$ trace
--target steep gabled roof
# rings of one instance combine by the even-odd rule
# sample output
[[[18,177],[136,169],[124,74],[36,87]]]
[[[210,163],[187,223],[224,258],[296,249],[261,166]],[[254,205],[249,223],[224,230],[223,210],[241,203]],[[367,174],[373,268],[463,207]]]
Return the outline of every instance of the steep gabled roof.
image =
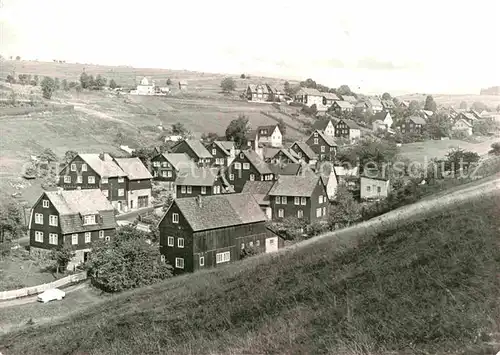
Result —
[[[176,147],[184,142],[188,145],[198,158],[212,158],[212,156],[202,143],[201,141],[197,140],[185,140],[179,142],[171,148],[173,149],[171,150],[175,150]]]
[[[377,106],[382,106],[382,103],[377,99],[368,99],[367,102],[370,107]]]
[[[458,122],[462,122],[464,123],[468,126],[470,127],[474,126],[472,124],[469,120],[462,118],[458,119],[454,124],[455,126]]]
[[[427,123],[424,118],[417,116],[412,116],[408,118],[408,120],[413,122],[413,123],[422,125],[426,125]]]
[[[304,142],[297,141],[293,143],[292,146],[297,145],[301,150],[307,158],[313,160],[313,159],[317,159],[317,154]]]
[[[327,92],[323,92],[322,95],[325,99],[330,100],[340,100],[340,99],[336,94]]]
[[[261,159],[259,155],[255,152],[251,150],[247,150],[242,152],[252,165],[255,167],[259,174],[272,174],[272,172],[270,169],[268,164]]]
[[[281,149],[279,148],[274,147],[270,147],[264,146],[266,147],[263,147],[262,153],[264,160],[270,159],[274,158]]]
[[[395,105],[393,101],[391,100],[381,100],[381,103],[384,108],[395,108]]]
[[[217,145],[223,152],[225,154],[228,156],[232,153],[229,152],[234,148],[234,142],[230,141],[214,141],[213,143]]]
[[[273,181],[247,181],[243,187],[242,193],[252,194],[254,198],[255,198],[259,205],[270,205],[268,194],[275,182]]]
[[[193,231],[199,231],[229,227],[267,221],[266,217],[254,197],[250,194],[227,194],[176,199],[173,204],[178,206],[180,211]]]
[[[347,101],[336,101],[336,104],[341,108],[350,109],[354,108],[353,104]]]
[[[274,131],[278,125],[268,125],[266,126],[258,126],[257,129],[258,135],[264,137],[271,137]],[[268,132],[266,133],[261,133],[261,131]]]
[[[129,180],[134,180],[151,179],[153,178],[149,171],[138,157],[133,158],[116,158],[115,160],[121,169],[126,173]]]
[[[197,167],[196,163],[192,160],[190,158],[186,153],[162,153],[163,157],[177,170],[188,169],[192,169],[196,167]]]
[[[289,159],[293,162],[291,163],[298,163],[300,158],[299,158],[293,150],[284,149],[280,149],[271,157],[273,158],[279,154],[281,152]]]
[[[219,168],[211,168],[197,167],[192,169],[184,169],[179,172],[175,181],[176,185],[193,186],[213,186],[215,182],[219,177]]]
[[[359,130],[360,128],[358,124],[354,121],[349,119],[343,119],[343,123],[344,121],[346,125],[351,129],[357,129]]]
[[[311,197],[315,188],[317,184],[321,182],[320,177],[316,175],[312,174],[302,174],[299,176],[280,176],[273,186],[269,193],[270,196],[288,196],[307,197]]]
[[[287,175],[294,176],[299,174],[301,170],[302,165],[299,163],[290,163],[288,164],[269,164],[270,169],[271,169],[276,176]]]
[[[319,130],[324,131],[330,122],[332,122],[332,125],[335,125],[337,122],[338,121],[332,118],[323,118],[321,119],[317,119],[314,123],[312,127],[313,130]]]
[[[85,189],[81,190],[47,191],[44,193],[52,204],[59,214],[59,223],[63,234],[68,234],[86,231],[108,229],[116,228],[116,223],[114,213],[114,208],[109,201],[99,189]],[[102,221],[95,225],[83,226],[82,216],[90,214],[98,214],[102,217]]]
[[[85,161],[85,163],[101,177],[125,177],[126,173],[122,170],[109,154],[105,153],[106,154],[101,155],[103,159],[100,158],[100,154],[79,154],[80,158]]]
[[[358,101],[357,100],[354,96],[348,95],[342,95],[343,101],[346,101],[352,104],[354,104]]]
[[[306,88],[302,87],[297,93],[297,95],[301,95],[299,94],[313,96],[318,96],[322,97],[324,95],[319,90],[312,88]]]
[[[337,146],[337,145],[335,142],[334,138],[326,135],[322,132],[318,130],[315,130],[308,139],[312,137],[315,133],[318,133],[318,136],[322,138],[328,145],[332,147]]]
[[[389,116],[390,114],[389,112],[381,111],[382,112],[377,112],[374,116],[375,120],[379,120],[384,121],[388,114]]]

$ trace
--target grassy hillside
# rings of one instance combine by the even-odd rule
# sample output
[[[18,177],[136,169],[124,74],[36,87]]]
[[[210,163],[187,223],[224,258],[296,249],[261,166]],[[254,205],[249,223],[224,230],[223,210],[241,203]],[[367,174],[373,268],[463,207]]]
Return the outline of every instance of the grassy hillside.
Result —
[[[459,108],[461,102],[465,101],[469,107],[475,102],[482,102],[490,108],[494,110],[500,103],[500,96],[494,95],[477,95],[472,94],[466,95],[455,95],[441,94],[432,95],[438,105],[451,106],[457,108]],[[410,94],[408,95],[404,95],[398,96],[399,99],[411,101],[416,100],[421,102],[425,102],[427,94]]]
[[[353,249],[331,239],[275,256],[266,255],[220,269],[179,277],[155,286],[126,293],[58,324],[25,330],[0,338],[3,354],[158,354],[259,353],[346,354],[435,353],[472,351],[471,344],[481,347],[488,333],[500,331],[500,287],[497,275],[500,258],[498,246],[500,201],[499,195],[470,202],[428,217],[398,230],[388,230],[355,242],[357,247]]]

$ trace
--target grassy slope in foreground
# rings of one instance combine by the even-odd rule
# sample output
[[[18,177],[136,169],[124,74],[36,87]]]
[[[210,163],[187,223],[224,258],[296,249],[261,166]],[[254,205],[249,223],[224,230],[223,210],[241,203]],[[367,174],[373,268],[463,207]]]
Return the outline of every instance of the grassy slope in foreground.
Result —
[[[360,242],[356,249],[341,249],[331,239],[272,257],[264,257],[217,270],[179,277],[162,284],[128,293],[80,314],[60,324],[31,329],[0,338],[4,354],[141,354],[232,353],[348,353],[383,353],[390,351],[417,353],[421,351],[436,352],[462,349],[471,344],[478,333],[498,331],[500,315],[499,306],[499,284],[496,277],[500,255],[498,247],[500,200],[499,195],[472,201],[412,223],[405,228],[377,234],[371,239]]]

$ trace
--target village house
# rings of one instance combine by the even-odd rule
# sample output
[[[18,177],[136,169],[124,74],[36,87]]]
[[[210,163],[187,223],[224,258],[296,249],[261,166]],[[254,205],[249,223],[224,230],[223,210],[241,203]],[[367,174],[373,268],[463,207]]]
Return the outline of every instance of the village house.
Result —
[[[246,89],[245,92],[245,96],[248,101],[250,101],[265,102],[270,101],[270,95],[268,87],[266,84],[249,84]]]
[[[199,140],[183,140],[174,145],[171,149],[171,153],[184,153],[188,155],[192,160],[200,166],[209,166],[213,165],[214,161],[214,157],[212,155]]]
[[[360,196],[361,200],[379,200],[387,198],[391,191],[390,180],[386,175],[379,172],[367,171],[360,177]]]
[[[30,240],[30,254],[44,258],[52,250],[65,245],[71,246],[74,250],[74,256],[67,268],[71,270],[76,266],[86,261],[91,250],[92,243],[98,240],[109,240],[115,236],[117,226],[113,206],[98,189],[64,191],[60,189],[56,191],[44,191],[32,208],[28,229],[28,233]]]
[[[359,140],[361,136],[361,131],[359,126],[354,121],[347,119],[340,119],[335,126],[335,137],[341,138],[345,138],[353,142]]]
[[[354,109],[356,112],[361,113],[366,113],[369,107],[367,103],[368,102],[359,102],[355,104]]]
[[[400,122],[398,126],[403,134],[411,133],[412,134],[421,134],[424,132],[427,122],[422,117],[416,116],[411,116]]]
[[[328,160],[332,160],[336,154],[337,145],[335,142],[333,137],[325,135],[320,130],[315,130],[306,141],[306,143],[317,156],[319,161]]]
[[[459,112],[455,119],[457,121],[462,119],[468,121],[472,126],[476,120],[477,122],[477,119],[472,113],[468,112]]]
[[[176,198],[181,198],[192,197],[200,195],[214,195],[235,192],[230,188],[229,184],[223,174],[221,174],[221,169],[217,167],[211,168],[198,167],[194,169],[184,170],[178,174],[175,182],[176,188]]]
[[[337,179],[339,184],[345,184],[348,188],[352,189],[356,187],[359,180],[359,166],[348,166],[346,163],[346,166],[335,166],[334,168]]]
[[[338,120],[339,119],[329,117],[327,118],[322,118],[315,121],[312,127],[313,130],[318,130],[325,134],[326,135],[331,137],[335,137],[335,125],[337,124]]]
[[[336,102],[340,101],[340,98],[336,95],[333,93],[329,93],[325,92],[321,94],[323,95],[322,102],[323,106],[330,107]]]
[[[267,84],[271,101],[277,102],[281,102],[285,101],[285,92],[284,87],[278,86],[276,86],[272,87]]]
[[[275,177],[275,178],[279,178],[279,176],[285,175],[296,176],[300,175],[302,173],[303,165],[300,163],[291,163],[287,164],[279,163],[275,163],[273,164],[269,164],[269,167]]]
[[[280,149],[270,158],[270,162],[275,164],[280,163],[278,164],[283,164],[298,163],[300,160],[300,158],[296,152],[290,149]]]
[[[384,111],[388,112],[392,112],[395,110],[396,106],[392,100],[382,100],[380,101],[382,105]]]
[[[470,121],[463,118],[458,118],[460,119],[456,120],[452,127],[452,131],[457,132],[464,132],[467,136],[471,136],[473,133],[473,125]]]
[[[376,126],[374,121],[374,126],[373,130],[377,132],[378,129],[387,130],[391,128],[393,123],[393,119],[390,112],[384,111],[383,111],[374,115],[375,121],[379,121],[382,123],[377,123]]]
[[[355,105],[358,101],[355,96],[349,95],[342,95],[342,99],[344,99],[341,101],[345,101],[351,103],[353,105]]]
[[[402,101],[399,101],[398,105],[399,107],[404,109],[408,109],[410,105],[409,106],[409,102],[405,100],[400,100]]]
[[[380,112],[384,110],[384,108],[380,100],[376,99],[369,99],[366,101],[367,107],[367,108],[371,109],[371,110],[374,114],[378,112]]]
[[[257,153],[251,150],[247,150],[245,151],[241,151],[226,171],[226,177],[229,183],[236,193],[241,192],[246,181],[254,181],[258,180],[263,181],[273,181],[274,176],[267,163],[263,161]]]
[[[353,112],[354,108],[354,105],[351,103],[347,101],[335,101],[332,106],[332,109],[338,114]]]
[[[136,78],[136,90],[131,91],[131,94],[140,95],[154,95],[155,93],[155,88],[154,83],[144,76],[142,79],[138,78]]]
[[[339,182],[339,178],[338,177],[334,166],[332,162],[328,161],[323,161],[317,163],[315,167],[304,168],[301,172],[301,174],[315,174],[321,177],[326,189],[329,200],[334,200]]]
[[[257,202],[263,212],[268,220],[272,220],[272,214],[271,205],[269,197],[269,192],[274,185],[275,181],[247,181],[243,187],[242,194],[251,194]]]
[[[313,165],[315,165],[317,161],[318,157],[318,155],[304,142],[294,142],[290,148],[290,150],[294,151],[299,158],[301,160],[308,164]]]
[[[317,89],[307,88],[302,88],[296,93],[295,97],[295,101],[303,104],[309,107],[315,105],[318,110],[322,107],[323,107],[323,93],[319,92]]]
[[[206,145],[206,148],[211,154],[214,159],[214,166],[223,166],[227,167],[231,164],[235,157],[236,153],[234,142],[230,141],[214,141]]]
[[[258,144],[268,144],[274,147],[282,147],[282,141],[283,137],[278,125],[272,125],[268,126],[258,126],[257,129]]]
[[[273,220],[278,220],[290,217],[303,219],[309,223],[327,219],[328,214],[329,202],[325,185],[321,177],[314,174],[304,174],[300,176],[280,176],[268,193],[270,200]]]
[[[137,158],[133,158],[129,161],[122,161],[123,166],[129,171],[124,171],[113,157],[106,153],[98,154],[78,154],[67,166],[63,168],[59,175],[59,186],[65,190],[88,189],[100,189],[112,204],[118,211],[123,212],[138,208],[140,197],[141,207],[147,200],[148,206],[151,199],[151,181],[152,177],[147,169],[141,161]]]
[[[197,168],[197,166],[186,153],[163,153],[157,155],[151,159],[151,168],[154,181],[155,180],[164,182],[166,189],[175,195],[175,182],[180,172],[184,170],[193,170]]]
[[[284,241],[266,227],[267,218],[254,198],[251,194],[228,194],[224,195],[200,196],[175,200],[165,213],[158,226],[160,233],[160,251],[162,259],[173,266],[175,274],[190,272],[216,267],[239,260],[244,255],[246,250],[253,249],[259,252],[274,252],[283,246]]]

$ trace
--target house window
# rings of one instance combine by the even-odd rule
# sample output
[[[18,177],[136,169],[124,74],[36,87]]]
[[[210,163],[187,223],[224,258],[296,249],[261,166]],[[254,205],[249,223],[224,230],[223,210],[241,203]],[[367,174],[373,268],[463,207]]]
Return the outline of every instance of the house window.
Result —
[[[187,186],[187,193],[190,194],[192,193],[192,186]]]
[[[175,261],[175,267],[180,269],[184,269],[184,259],[182,258],[177,258],[176,256]]]
[[[250,181],[254,181],[255,179],[255,175],[254,174],[250,174],[249,179],[250,177]]]
[[[255,244],[257,245],[255,246],[260,246],[260,240],[257,240]]]
[[[77,178],[77,182],[78,184],[82,184],[83,182],[83,177],[80,175],[78,175]]]
[[[64,176],[64,183],[71,183],[71,176]]]
[[[316,211],[316,217],[321,217],[322,213],[322,209],[321,208],[317,208]]]
[[[124,189],[118,189],[118,196],[122,197],[123,195],[124,197]]]
[[[245,170],[249,170],[250,168],[250,164],[248,163],[243,163],[243,169]]]
[[[204,266],[204,257],[202,256],[200,256],[199,260],[199,264],[200,266]]]
[[[89,225],[96,224],[96,216],[94,215],[86,215],[88,216],[84,216],[84,225]]]
[[[220,194],[221,192],[221,186],[214,186],[213,189],[213,194]]]
[[[276,197],[276,202],[274,203],[279,204],[281,203],[281,197],[279,196]]]
[[[109,180],[108,181],[108,177],[102,177],[101,180],[101,184],[108,184]]]
[[[91,241],[91,232],[85,232],[85,243],[90,243]]]
[[[241,168],[241,163],[237,162],[235,163],[234,164],[234,168],[238,170],[242,169]]]
[[[283,204],[287,204],[287,197],[286,196],[282,196],[281,199],[281,203]]]
[[[40,231],[35,231],[35,241],[38,242],[42,243],[43,241],[44,233]]]
[[[43,221],[43,214],[37,213],[35,213],[35,223],[37,224],[41,224],[45,223]]]
[[[366,189],[367,192],[370,192],[371,191],[371,187],[369,186],[367,186]]]
[[[220,263],[229,262],[230,260],[230,252],[228,251],[229,252],[217,253],[216,256],[216,264]]]
[[[314,138],[314,143],[315,145],[319,144],[319,142],[318,138]]]
[[[87,171],[87,164],[83,163],[85,164],[82,164],[81,169],[82,167],[82,171]]]
[[[184,248],[184,238],[179,238],[177,239],[178,243],[178,248]]]
[[[50,226],[54,226],[57,227],[58,225],[58,216],[54,215],[50,215],[49,218],[49,224]]]
[[[216,153],[216,149],[212,149],[212,155],[215,156],[217,152]]]
[[[49,244],[56,245],[58,245],[58,234],[52,233],[50,233],[49,236]]]
[[[101,230],[99,232],[99,237],[100,239],[104,238],[104,232],[105,231]]]
[[[105,241],[110,241],[110,236],[106,236],[105,239]]]
[[[381,187],[377,187],[377,193],[379,193],[380,195],[381,191]]]
[[[43,200],[43,201],[42,203],[44,208],[49,208],[49,201],[47,200]]]
[[[177,213],[173,213],[172,216],[172,222],[175,223],[179,223],[179,214]]]
[[[326,216],[326,207],[323,207],[322,210],[323,216]]]
[[[160,257],[161,262],[163,262],[164,264],[165,260],[165,255],[162,254]]]
[[[318,199],[318,201],[321,205],[323,202],[323,195],[320,195]]]
[[[167,177],[170,178],[172,177],[172,171],[167,171]]]
[[[124,177],[119,177],[118,179],[118,183],[124,183]]]
[[[201,188],[201,194],[206,194],[206,188],[207,187],[203,186]]]
[[[167,167],[168,165],[168,163],[166,162],[162,162],[161,165],[163,167]]]
[[[153,171],[153,175],[154,177],[158,177],[158,171],[154,170],[156,171]]]
[[[168,236],[167,239],[167,246],[169,246],[173,247],[174,245],[174,237],[172,236]]]
[[[78,234],[72,234],[72,245],[74,245],[78,244]]]
[[[297,213],[297,218],[303,218],[303,210],[298,210]]]
[[[278,217],[280,218],[284,218],[284,209],[279,209],[278,212]]]
[[[76,166],[77,165],[73,163],[70,167],[71,171],[76,171],[77,170]]]
[[[301,197],[301,205],[306,205],[306,198],[305,197]]]
[[[321,146],[321,152],[325,152],[325,146]]]
[[[250,241],[249,243],[249,247],[253,247],[253,241]]]
[[[242,251],[245,247],[245,243],[241,243],[241,249]]]
[[[93,176],[88,176],[88,184],[95,184],[95,177]]]
[[[160,162],[156,161],[153,162],[153,167],[159,167],[160,166]]]
[[[234,180],[234,174],[229,174],[229,180]]]
[[[184,194],[186,193],[186,186],[181,186],[181,193]]]
[[[295,197],[294,200],[294,205],[299,205],[300,203],[300,197]]]
[[[109,191],[107,190],[102,190],[102,194],[103,193],[105,197],[109,197]]]
[[[316,132],[314,132],[314,137],[318,137],[318,133]]]

